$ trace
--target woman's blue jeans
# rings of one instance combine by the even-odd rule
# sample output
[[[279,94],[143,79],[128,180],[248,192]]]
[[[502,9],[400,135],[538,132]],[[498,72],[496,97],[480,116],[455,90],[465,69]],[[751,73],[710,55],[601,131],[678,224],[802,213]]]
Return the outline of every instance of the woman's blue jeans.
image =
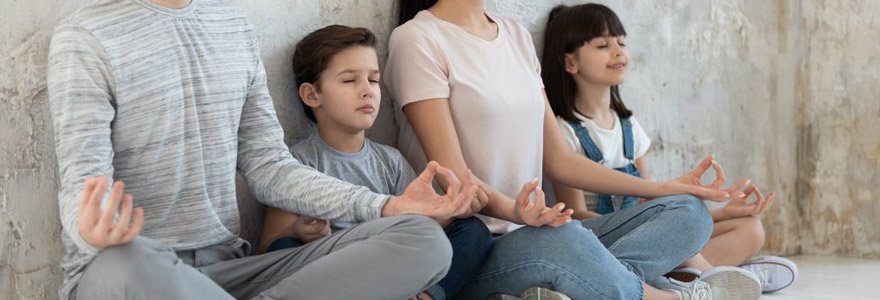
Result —
[[[464,290],[456,296],[461,299],[485,299],[488,295],[498,293],[518,295],[530,287],[537,286],[549,288],[563,293],[575,299],[643,299],[643,282],[655,280],[699,252],[708,240],[713,228],[713,222],[703,202],[690,195],[677,195],[651,200],[625,210],[581,221],[575,221],[560,227],[523,227],[498,238],[489,257]]]

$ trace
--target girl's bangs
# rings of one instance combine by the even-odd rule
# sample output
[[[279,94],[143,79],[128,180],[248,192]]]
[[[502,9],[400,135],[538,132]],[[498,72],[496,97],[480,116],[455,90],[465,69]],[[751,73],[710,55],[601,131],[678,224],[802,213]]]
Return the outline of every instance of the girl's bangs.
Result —
[[[597,5],[584,5],[576,7],[572,7],[567,17],[572,21],[567,29],[569,38],[566,42],[566,52],[571,53],[584,44],[597,37],[612,36],[625,36],[626,32],[622,23],[615,13],[605,6]]]

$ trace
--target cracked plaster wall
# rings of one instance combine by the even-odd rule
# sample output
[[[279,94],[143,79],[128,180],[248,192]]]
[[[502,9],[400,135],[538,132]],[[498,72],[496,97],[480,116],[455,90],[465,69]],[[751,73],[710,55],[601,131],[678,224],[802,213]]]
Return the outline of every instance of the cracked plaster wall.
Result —
[[[731,180],[748,176],[765,190],[779,192],[780,200],[763,218],[768,237],[764,252],[779,254],[807,253],[865,257],[880,257],[876,198],[880,157],[880,107],[875,99],[880,92],[876,84],[880,71],[876,50],[880,45],[870,37],[880,31],[880,23],[872,14],[880,9],[873,1],[766,1],[722,0],[700,1],[600,1],[618,12],[629,33],[627,43],[634,61],[623,90],[623,97],[642,122],[654,142],[649,156],[655,178],[668,179],[689,169],[705,154],[715,153]],[[0,0],[0,179],[0,299],[53,299],[61,278],[57,261],[62,256],[56,198],[57,180],[52,131],[45,90],[45,70],[50,32],[58,21],[89,1]],[[257,24],[271,91],[289,144],[305,136],[312,124],[302,116],[289,69],[292,46],[309,31],[334,23],[366,27],[378,34],[380,62],[384,65],[387,39],[395,23],[394,0],[279,0],[251,1],[235,0]],[[531,31],[537,45],[541,44],[546,13],[557,3],[575,4],[587,1],[562,1],[488,0],[487,9],[514,17]],[[368,133],[373,140],[395,145],[397,130],[390,113],[390,104],[385,100],[376,126]],[[262,212],[259,204],[242,206],[246,220]],[[253,221],[243,224],[243,235],[253,239],[259,228]],[[249,195],[243,188],[238,195],[248,204]]]
[[[805,218],[801,219],[803,252],[824,255],[839,255],[857,257],[880,258],[880,205],[877,200],[880,195],[880,92],[880,38],[880,19],[876,16],[880,9],[880,1],[842,1],[824,0],[804,2],[803,16],[806,32],[810,38],[806,63],[799,76],[802,120],[798,123],[799,138],[799,187],[803,203],[801,210]]]

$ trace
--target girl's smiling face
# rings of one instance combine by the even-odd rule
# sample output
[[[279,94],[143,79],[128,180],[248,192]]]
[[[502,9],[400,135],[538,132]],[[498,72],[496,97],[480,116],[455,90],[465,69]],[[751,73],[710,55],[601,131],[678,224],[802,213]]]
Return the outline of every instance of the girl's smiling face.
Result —
[[[628,65],[630,61],[630,56],[625,47],[624,36],[605,36],[594,38],[587,42],[575,51],[565,55],[566,71],[570,73],[578,79],[585,81],[589,83],[611,86],[618,85],[623,82]]]

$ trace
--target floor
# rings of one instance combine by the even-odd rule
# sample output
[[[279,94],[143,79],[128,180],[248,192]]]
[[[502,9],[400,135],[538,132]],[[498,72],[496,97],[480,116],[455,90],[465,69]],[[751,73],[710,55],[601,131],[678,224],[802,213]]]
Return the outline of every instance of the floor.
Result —
[[[798,256],[789,258],[797,263],[799,270],[799,277],[793,285],[781,291],[771,294],[764,294],[761,299],[776,300],[840,299],[844,300],[855,299],[880,299],[880,260],[866,260],[835,258],[811,256]]]

